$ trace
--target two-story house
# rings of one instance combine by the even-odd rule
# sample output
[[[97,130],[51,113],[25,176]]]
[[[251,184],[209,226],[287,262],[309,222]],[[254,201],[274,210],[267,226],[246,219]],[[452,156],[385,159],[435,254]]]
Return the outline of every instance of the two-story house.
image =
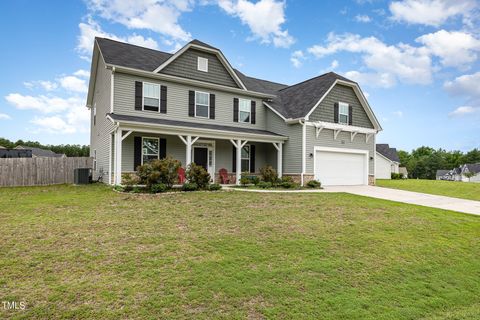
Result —
[[[291,86],[249,77],[232,67],[220,50],[194,39],[175,53],[171,54],[102,38],[96,38],[93,51],[87,106],[91,111],[91,155],[94,159],[95,176],[102,173],[103,181],[110,184],[121,184],[122,173],[133,172],[142,163],[169,155],[181,161],[185,168],[191,161],[203,166],[217,179],[219,169],[224,168],[232,175],[232,180],[238,183],[241,172],[258,173],[261,166],[272,165],[280,175],[288,175],[303,184],[315,178],[325,185],[358,185],[374,183],[375,161],[375,138],[381,127],[358,84],[334,73],[328,73]]]

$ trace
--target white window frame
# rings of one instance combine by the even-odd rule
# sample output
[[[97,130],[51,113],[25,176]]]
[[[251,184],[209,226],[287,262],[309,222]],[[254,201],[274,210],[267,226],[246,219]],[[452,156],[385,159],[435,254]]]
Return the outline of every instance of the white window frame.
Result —
[[[349,123],[349,105],[348,103],[340,102],[338,103],[339,107],[339,111],[338,120],[340,124],[348,125]],[[341,119],[341,115],[347,116],[346,117],[346,122],[342,122]],[[341,112],[342,106],[346,107],[346,113],[343,113]]]
[[[161,96],[161,85],[157,83],[146,82],[142,82],[142,111],[153,112],[155,112],[159,113],[160,112]],[[144,97],[145,99],[144,90],[145,84],[153,85],[154,86],[158,87],[158,92],[159,96],[158,101],[159,99],[158,110],[158,111],[149,110],[145,110],[144,105]],[[149,97],[147,98],[151,98],[153,97]],[[155,99],[157,98],[152,98]]]
[[[211,118],[210,117],[210,93],[206,92],[199,91],[195,91],[195,117],[207,119]],[[199,104],[202,106],[207,106],[207,115],[206,117],[202,116],[198,116],[197,113],[197,93],[206,94],[208,95],[207,102],[207,104]]]
[[[197,70],[200,71],[204,72],[208,72],[208,59],[203,57],[197,57]],[[201,61],[204,62],[205,62],[205,67],[203,70],[201,67]]]
[[[145,137],[142,136],[141,153],[141,165],[145,164],[144,163],[144,155],[143,151],[144,149],[143,147],[144,143],[144,139],[150,139],[157,140],[158,142],[158,150],[157,159],[161,159],[159,158],[160,156],[160,138],[156,137],[149,137],[145,136]],[[154,155],[152,154],[146,154],[149,155]]]
[[[242,164],[243,160],[248,160],[248,170],[246,171],[250,172],[251,156],[251,145],[249,144],[247,144],[243,146],[242,149],[245,147],[248,147],[248,158],[246,158],[242,157],[242,151],[241,149],[240,160],[240,167],[242,167]],[[246,172],[244,171],[240,170],[242,171],[240,172]]]
[[[251,100],[247,99],[245,99],[239,98],[238,118],[238,119],[240,123],[251,123],[252,118],[251,105]],[[249,116],[249,121],[242,121],[240,115],[241,112],[248,112],[246,111],[241,111],[241,101],[248,101],[248,105],[247,103]]]

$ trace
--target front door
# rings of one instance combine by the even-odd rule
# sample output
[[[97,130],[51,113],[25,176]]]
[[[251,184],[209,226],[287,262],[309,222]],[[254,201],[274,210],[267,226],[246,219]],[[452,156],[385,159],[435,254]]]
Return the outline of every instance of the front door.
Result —
[[[193,157],[194,163],[203,167],[208,171],[208,148],[206,147],[194,147],[194,153]]]

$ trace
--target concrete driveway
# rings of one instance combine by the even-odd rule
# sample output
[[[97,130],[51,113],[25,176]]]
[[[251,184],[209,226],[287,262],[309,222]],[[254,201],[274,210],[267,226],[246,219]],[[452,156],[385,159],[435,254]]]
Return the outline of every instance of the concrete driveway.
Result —
[[[324,190],[326,192],[344,192],[364,196],[388,200],[399,202],[424,206],[467,213],[471,214],[480,215],[480,201],[467,200],[456,198],[408,191],[372,186],[334,186],[330,187],[326,186]]]

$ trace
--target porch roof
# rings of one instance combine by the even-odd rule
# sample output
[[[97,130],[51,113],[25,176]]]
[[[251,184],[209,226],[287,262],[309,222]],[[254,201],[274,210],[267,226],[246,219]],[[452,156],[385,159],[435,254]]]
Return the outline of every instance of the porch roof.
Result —
[[[185,129],[189,131],[199,131],[198,135],[204,135],[200,132],[218,133],[220,135],[228,135],[229,137],[233,134],[239,134],[243,137],[253,138],[258,137],[263,139],[271,139],[275,141],[287,140],[288,137],[269,131],[265,130],[237,127],[221,125],[202,123],[183,121],[166,119],[142,117],[138,116],[123,115],[110,113],[106,115],[115,122],[119,122],[120,124],[133,125],[145,125],[149,127],[156,127],[161,128],[163,127],[179,129],[180,130]],[[173,132],[170,134],[177,134]]]

